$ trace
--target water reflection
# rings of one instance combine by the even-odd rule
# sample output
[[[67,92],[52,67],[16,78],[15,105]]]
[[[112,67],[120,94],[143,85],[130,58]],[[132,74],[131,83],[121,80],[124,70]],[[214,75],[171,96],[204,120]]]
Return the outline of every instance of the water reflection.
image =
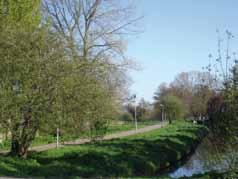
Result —
[[[207,138],[198,146],[198,147],[195,152],[187,162],[182,166],[173,172],[168,175],[172,178],[178,178],[186,176],[186,177],[190,177],[193,175],[198,174],[202,174],[211,171],[225,171],[230,167],[231,161],[232,163],[234,159],[237,159],[237,152],[233,151],[228,151],[222,154],[218,154],[215,149],[213,145],[211,144]],[[233,157],[229,157],[232,153]]]

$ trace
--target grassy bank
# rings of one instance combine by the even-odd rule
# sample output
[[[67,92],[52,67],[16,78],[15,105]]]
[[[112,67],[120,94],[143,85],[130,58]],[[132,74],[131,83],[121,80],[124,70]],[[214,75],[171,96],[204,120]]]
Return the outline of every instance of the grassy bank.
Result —
[[[195,175],[189,178],[194,179],[234,179],[238,178],[238,170],[233,170],[235,171],[229,171],[222,173],[212,172],[204,173],[206,174]]]
[[[131,122],[125,121],[123,121],[119,123],[114,123],[110,124],[106,132],[106,134],[110,134],[119,132],[131,130],[135,129],[135,125],[133,121]],[[57,138],[52,135],[47,135],[45,136],[40,136],[36,137],[31,146],[37,146],[53,143],[55,143]],[[85,138],[89,136],[89,134],[83,133],[81,135],[75,136],[68,136],[70,135],[60,137],[60,141],[69,141],[74,140],[80,138]],[[138,128],[142,128],[147,126],[157,124],[161,122],[159,121],[155,121],[144,121],[138,122]],[[0,150],[8,150],[10,147],[11,143],[10,138],[9,140],[3,141],[0,145]]]
[[[3,157],[0,158],[0,176],[57,176],[57,178],[63,178],[71,176],[92,177],[100,176],[107,177],[123,177],[156,176],[160,174],[161,170],[174,164],[189,153],[194,146],[200,141],[202,135],[206,129],[205,127],[182,121],[178,121],[162,129],[155,130],[144,134],[140,134],[126,138],[96,143],[87,144],[79,146],[70,146],[57,150],[51,150],[46,152],[31,154],[28,159],[23,161],[15,158]]]

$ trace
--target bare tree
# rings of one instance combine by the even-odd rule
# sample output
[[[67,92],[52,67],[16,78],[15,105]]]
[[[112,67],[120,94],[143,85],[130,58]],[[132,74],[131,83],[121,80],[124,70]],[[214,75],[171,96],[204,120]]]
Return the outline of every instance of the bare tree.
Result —
[[[105,83],[113,94],[117,93],[117,95],[121,96],[126,93],[127,88],[129,80],[126,74],[128,69],[133,67],[136,65],[125,55],[126,47],[126,40],[129,35],[138,34],[137,26],[138,22],[141,17],[136,17],[136,9],[132,1],[112,0],[43,0],[43,6],[42,4],[44,15],[46,20],[51,20],[53,31],[57,32],[62,40],[66,42],[68,50],[70,55],[82,60],[86,60],[92,64],[95,68],[89,72],[94,74],[101,82]]]
[[[119,57],[125,59],[125,46],[126,48],[125,38],[127,35],[138,32],[134,27],[140,18],[135,17],[135,8],[132,3],[112,0],[43,0],[43,7],[46,17],[50,17],[54,29],[61,34],[62,38],[67,41],[70,48],[75,47],[75,52],[79,53],[79,55],[85,59],[93,59],[93,60],[102,58],[105,59],[105,56],[113,58]]]
[[[234,36],[230,31],[226,30],[225,33],[225,39],[221,38],[221,35],[219,30],[217,30],[218,37],[217,44],[217,56],[214,57],[212,54],[209,54],[209,64],[204,69],[214,76],[215,77],[214,81],[220,83],[220,84],[216,86],[219,89],[223,88],[222,87],[222,82],[223,83],[228,83],[229,80],[231,80],[233,73],[232,75],[232,70],[237,61],[237,53],[231,51],[231,43],[234,38]]]

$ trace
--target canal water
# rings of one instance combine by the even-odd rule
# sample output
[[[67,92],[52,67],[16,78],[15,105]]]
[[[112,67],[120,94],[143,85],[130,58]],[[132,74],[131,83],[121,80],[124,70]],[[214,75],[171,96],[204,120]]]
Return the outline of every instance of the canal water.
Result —
[[[217,171],[222,172],[227,170],[231,167],[238,164],[237,163],[238,156],[236,151],[232,149],[222,153],[218,153],[215,146],[211,144],[210,140],[206,137],[200,145],[199,145],[194,154],[190,157],[186,163],[177,169],[171,172],[169,175],[172,178],[178,178],[186,176],[186,177],[190,177],[193,175],[199,174],[203,174],[210,171]]]

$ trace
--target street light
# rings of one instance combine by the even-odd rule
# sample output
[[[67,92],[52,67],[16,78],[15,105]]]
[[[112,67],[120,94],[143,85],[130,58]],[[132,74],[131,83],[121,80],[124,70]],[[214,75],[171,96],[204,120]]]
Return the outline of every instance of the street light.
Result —
[[[136,99],[136,95],[133,95],[132,98],[134,103],[135,111],[134,117],[135,119],[135,124],[136,132],[138,130],[137,119],[137,112]]]
[[[164,113],[164,105],[162,104],[160,104],[160,106],[162,109],[162,121],[164,121],[164,116],[165,118]]]
[[[56,133],[56,147],[58,150],[59,146],[59,128],[57,128]]]

